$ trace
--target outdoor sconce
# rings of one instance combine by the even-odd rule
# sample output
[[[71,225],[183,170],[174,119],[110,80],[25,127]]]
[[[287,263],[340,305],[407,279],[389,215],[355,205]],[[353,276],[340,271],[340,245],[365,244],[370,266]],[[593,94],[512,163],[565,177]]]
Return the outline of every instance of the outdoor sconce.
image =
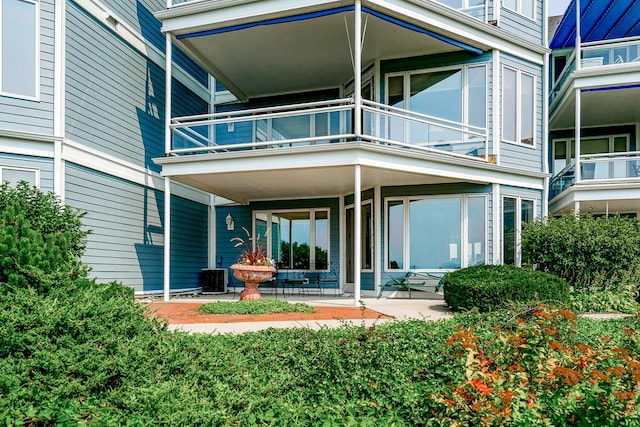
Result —
[[[234,219],[231,215],[230,212],[226,217],[226,222],[227,230],[231,231],[235,229],[235,224]]]

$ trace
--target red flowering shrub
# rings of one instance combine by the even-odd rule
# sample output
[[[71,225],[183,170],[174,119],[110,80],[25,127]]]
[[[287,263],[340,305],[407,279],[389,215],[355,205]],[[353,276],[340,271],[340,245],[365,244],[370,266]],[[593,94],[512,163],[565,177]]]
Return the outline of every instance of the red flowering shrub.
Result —
[[[572,343],[570,338],[575,332],[575,316],[569,311],[542,306],[531,310],[516,318],[508,328],[496,330],[495,339],[482,343],[472,328],[461,328],[446,342],[464,367],[466,380],[461,384],[452,386],[449,391],[437,393],[431,397],[441,404],[441,412],[429,421],[433,425],[477,425],[484,426],[509,425],[640,425],[640,359],[628,350],[609,345],[606,337],[595,347],[582,343]],[[639,331],[628,329],[624,333],[637,344]]]

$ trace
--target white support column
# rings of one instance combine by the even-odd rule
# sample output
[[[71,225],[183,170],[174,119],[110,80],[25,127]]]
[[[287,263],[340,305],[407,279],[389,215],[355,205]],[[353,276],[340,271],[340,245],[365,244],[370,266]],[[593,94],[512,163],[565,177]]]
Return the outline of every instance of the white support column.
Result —
[[[65,53],[64,49],[65,39],[65,6],[66,2],[62,1],[55,2],[54,27],[54,77],[53,130],[54,136],[60,139],[54,142],[54,192],[64,203],[65,197],[65,164],[63,156],[63,151],[65,131],[65,73],[64,69],[65,59]]]
[[[372,265],[374,269],[374,288],[377,295],[381,285],[382,270],[384,262],[382,256],[382,203],[381,188],[379,185],[374,187],[374,208],[373,212],[374,218],[374,262]]]
[[[354,272],[354,305],[358,308],[361,297],[361,254],[362,250],[361,245],[362,224],[361,215],[361,166],[356,164],[354,174],[354,256],[353,266]]]
[[[492,112],[493,118],[492,123],[493,133],[492,146],[492,151],[496,159],[496,164],[500,166],[501,160],[500,154],[501,136],[501,127],[502,107],[500,85],[500,50],[494,49],[492,53],[492,79],[491,102],[493,106]]]
[[[575,163],[575,182],[577,183],[581,181],[581,166],[580,162],[581,148],[581,89],[575,89],[575,151],[574,155]]]
[[[170,128],[171,120],[172,94],[172,43],[171,36],[168,32],[165,36],[166,51],[165,52],[165,126],[165,154],[171,150],[171,132]]]
[[[354,32],[354,50],[354,105],[354,133],[357,139],[359,139],[362,133],[362,107],[362,84],[361,80],[362,76],[362,60],[361,56],[362,48],[362,15],[361,0],[356,0],[355,4],[354,23],[355,21]]]
[[[171,244],[171,177],[165,177],[164,180],[164,267],[163,272],[164,294],[164,301],[168,302],[170,298],[170,266]]]
[[[576,0],[576,31],[575,50],[576,70],[580,70],[582,68],[581,63],[581,4],[580,0]]]
[[[339,199],[338,212],[338,221],[340,241],[339,242],[339,281],[341,289],[343,293],[346,287],[346,278],[347,280],[346,269],[347,262],[346,255],[346,223],[345,219],[346,217],[346,212],[344,200],[344,197],[340,196]]]

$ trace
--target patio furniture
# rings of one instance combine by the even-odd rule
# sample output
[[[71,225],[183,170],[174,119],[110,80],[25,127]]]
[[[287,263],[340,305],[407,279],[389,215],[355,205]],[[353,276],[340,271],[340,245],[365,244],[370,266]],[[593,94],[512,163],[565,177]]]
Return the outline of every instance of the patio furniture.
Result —
[[[426,272],[416,272],[410,271],[399,277],[392,277],[385,283],[381,286],[378,294],[377,299],[381,298],[383,292],[386,287],[396,286],[403,290],[407,290],[409,294],[409,298],[412,298],[411,290],[416,289],[432,287],[434,288],[434,292],[438,292],[441,285],[442,277],[437,276]]]
[[[321,272],[319,278],[319,282],[320,286],[323,291],[327,289],[335,289],[335,296],[339,293],[340,289],[336,264],[331,262],[329,267],[329,271],[325,271]]]

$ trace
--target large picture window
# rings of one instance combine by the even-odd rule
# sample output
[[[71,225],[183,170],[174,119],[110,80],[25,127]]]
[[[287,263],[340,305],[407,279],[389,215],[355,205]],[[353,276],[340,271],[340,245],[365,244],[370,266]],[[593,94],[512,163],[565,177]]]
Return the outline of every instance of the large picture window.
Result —
[[[0,73],[0,93],[30,98],[37,98],[38,75],[38,3],[30,0],[0,0],[0,44],[1,50]]]
[[[314,209],[310,210],[280,211],[266,211],[256,212],[254,216],[254,235],[259,236],[259,242],[267,251],[267,256],[275,260],[279,268],[284,269],[307,270],[327,270],[329,266],[329,211],[325,209]]]
[[[473,195],[458,196],[388,199],[386,205],[387,233],[386,258],[386,267],[390,270],[430,270],[453,269],[486,263],[486,197]]]
[[[470,137],[457,130],[455,123],[472,125],[481,128],[486,128],[487,94],[486,65],[469,66],[418,71],[414,71],[387,75],[387,103],[391,106],[404,109],[433,118],[432,122],[392,120],[389,124],[388,137],[394,140],[419,145],[426,145],[436,142],[443,144],[465,141]]]
[[[519,143],[530,146],[535,146],[535,79],[533,76],[512,68],[503,67],[503,91],[502,114],[503,128],[502,126],[503,138],[506,141]]]
[[[521,243],[520,239],[522,226],[527,223],[533,221],[534,217],[534,201],[515,197],[503,197],[503,264],[521,266],[521,258],[520,249]]]

